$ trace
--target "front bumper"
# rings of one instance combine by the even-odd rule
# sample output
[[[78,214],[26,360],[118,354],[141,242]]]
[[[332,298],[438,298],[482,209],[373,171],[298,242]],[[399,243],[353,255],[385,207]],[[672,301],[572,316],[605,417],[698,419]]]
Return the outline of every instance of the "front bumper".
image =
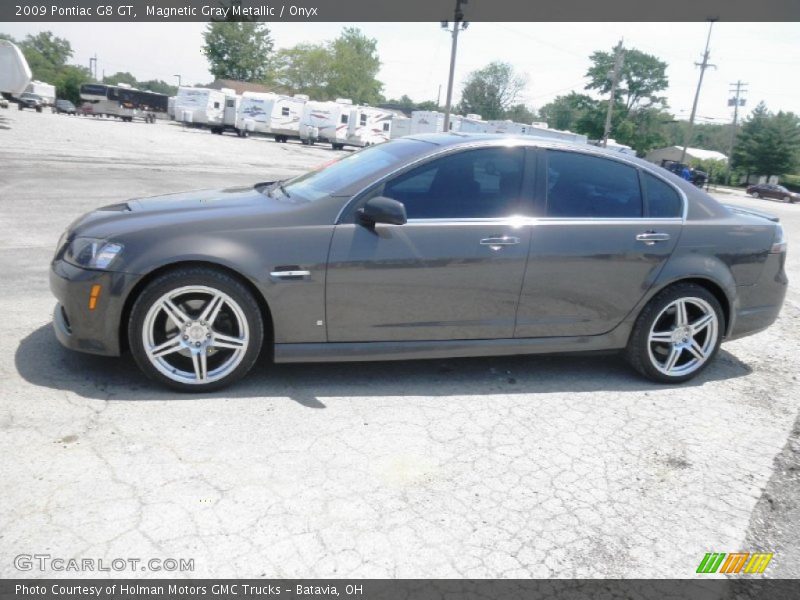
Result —
[[[125,301],[131,289],[141,277],[137,275],[85,269],[70,264],[62,260],[57,260],[52,263],[49,277],[50,287],[58,302],[54,314],[54,328],[57,339],[67,348],[88,353],[112,356],[118,356],[121,352],[121,322]],[[94,310],[89,310],[89,302],[92,286],[97,284],[102,287]]]

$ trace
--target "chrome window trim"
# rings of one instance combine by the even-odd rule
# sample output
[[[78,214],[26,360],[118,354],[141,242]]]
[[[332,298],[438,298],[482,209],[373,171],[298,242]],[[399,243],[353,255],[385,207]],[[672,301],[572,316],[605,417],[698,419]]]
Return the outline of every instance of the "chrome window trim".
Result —
[[[644,221],[665,222],[679,219],[684,225],[688,218],[689,199],[685,192],[653,169],[630,160],[626,154],[610,155],[594,145],[583,148],[572,146],[561,146],[557,141],[533,137],[529,140],[516,137],[510,137],[506,139],[498,138],[476,140],[472,142],[449,145],[438,151],[427,154],[388,173],[359,190],[339,209],[333,225],[341,225],[341,218],[350,205],[358,201],[367,190],[384,182],[388,179],[427,160],[432,160],[452,152],[461,150],[488,147],[517,147],[547,150],[574,152],[623,163],[657,178],[677,192],[683,204],[682,217],[652,217],[630,218],[631,221],[643,222]],[[587,217],[575,217],[573,218],[558,218],[560,220],[587,221]],[[623,220],[619,219],[600,217],[589,221]],[[431,219],[411,219],[407,222],[429,221]],[[540,220],[557,218],[544,216],[542,217],[532,217]],[[463,221],[463,219],[441,219],[441,221]],[[484,219],[474,219],[479,221]]]

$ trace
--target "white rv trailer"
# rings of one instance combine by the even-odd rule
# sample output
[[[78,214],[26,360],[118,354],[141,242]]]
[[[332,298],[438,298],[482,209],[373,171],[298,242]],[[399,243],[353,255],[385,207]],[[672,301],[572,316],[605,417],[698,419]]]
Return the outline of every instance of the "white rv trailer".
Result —
[[[202,127],[216,128],[223,125],[225,101],[225,94],[219,90],[204,88],[180,87],[175,102],[175,120],[190,125]]]
[[[239,128],[238,123],[238,112],[241,100],[241,96],[237,95],[234,89],[227,88],[223,88],[219,90],[224,94],[224,104],[223,109],[222,122],[218,125],[211,126],[211,132],[217,134],[222,134],[226,131],[233,131],[240,137],[245,137],[248,133],[244,130]]]
[[[21,94],[25,91],[30,81],[32,76],[30,68],[24,56],[19,48],[14,44],[6,40],[0,40],[0,92],[14,95]]]
[[[266,93],[250,92],[243,92],[237,112],[237,128],[245,134],[252,133],[258,133],[265,134],[269,133],[269,129],[273,107],[276,95],[272,93]]]
[[[527,127],[525,134],[538,137],[561,140],[578,144],[587,144],[588,140],[587,136],[567,131],[563,131],[540,126],[543,124],[541,123],[535,123]]]
[[[39,95],[44,101],[46,106],[51,106],[55,104],[56,94],[56,88],[52,85],[41,81],[31,80],[24,91],[27,92]]]
[[[392,119],[390,135],[391,139],[393,139],[405,136],[411,134],[411,119],[404,116],[394,115]]]
[[[411,118],[411,134],[430,133],[438,133],[444,131],[444,114],[438,111],[413,111]]]
[[[294,96],[277,95],[273,104],[269,128],[269,133],[274,137],[276,141],[284,143],[290,138],[300,138],[300,122],[304,107],[309,98],[307,95],[298,94]]]
[[[387,110],[366,106],[355,106],[350,111],[348,121],[347,138],[343,145],[338,143],[339,147],[345,145],[363,147],[381,143],[390,140],[393,113]]]
[[[532,127],[533,126],[514,122],[510,120],[490,120],[486,122],[487,126],[487,133],[508,134],[527,134]]]
[[[465,116],[458,115],[451,117],[451,122],[452,124],[451,131],[465,133],[486,133],[488,130],[488,122],[482,120],[481,115],[473,114],[468,114]]]
[[[350,112],[353,102],[349,99],[339,98],[335,101],[323,102],[309,101],[304,105],[299,127],[300,140],[306,143],[317,141],[331,143],[334,149],[339,149],[346,143]],[[316,133],[316,140],[311,140],[313,133]]]

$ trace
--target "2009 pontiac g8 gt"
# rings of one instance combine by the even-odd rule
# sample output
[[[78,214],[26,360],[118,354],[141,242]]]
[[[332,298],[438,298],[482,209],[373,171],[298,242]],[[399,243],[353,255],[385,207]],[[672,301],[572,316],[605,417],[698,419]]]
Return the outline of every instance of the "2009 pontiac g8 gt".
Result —
[[[721,342],[761,331],[776,319],[786,293],[786,240],[776,218],[721,205],[700,190],[653,164],[588,146],[573,146],[531,138],[439,134],[403,138],[359,151],[324,168],[288,180],[257,184],[253,187],[166,195],[105,206],[80,218],[64,233],[51,266],[51,288],[58,300],[54,325],[58,339],[70,349],[115,356],[127,348],[146,375],[180,390],[205,391],[221,387],[246,375],[265,346],[278,362],[376,360],[544,353],[589,350],[621,350],[639,373],[661,382],[680,382],[696,375],[712,360]]]

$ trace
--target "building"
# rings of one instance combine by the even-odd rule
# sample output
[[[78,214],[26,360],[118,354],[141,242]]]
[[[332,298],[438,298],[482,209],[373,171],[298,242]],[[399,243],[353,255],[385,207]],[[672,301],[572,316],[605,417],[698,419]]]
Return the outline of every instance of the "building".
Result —
[[[680,146],[671,146],[650,151],[644,158],[648,161],[660,165],[666,160],[676,162],[680,162],[683,148]],[[706,160],[724,161],[727,162],[728,158],[725,154],[715,151],[696,148],[687,148],[685,162],[689,162],[693,159],[705,161]]]

